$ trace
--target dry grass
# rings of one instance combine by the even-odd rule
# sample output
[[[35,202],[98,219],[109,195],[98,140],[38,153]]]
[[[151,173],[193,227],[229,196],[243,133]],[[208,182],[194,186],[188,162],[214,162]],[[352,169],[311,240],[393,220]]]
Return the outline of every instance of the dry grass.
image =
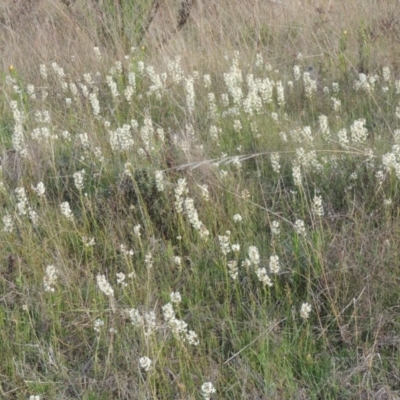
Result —
[[[339,62],[340,48],[339,43],[344,31],[348,32],[344,52],[346,67],[354,72],[359,69],[360,41],[364,41],[368,59],[368,69],[371,73],[382,64],[392,66],[397,74],[399,58],[394,49],[400,39],[399,12],[395,3],[370,0],[340,1],[254,1],[245,5],[240,0],[220,1],[210,3],[194,2],[189,19],[180,31],[172,35],[177,25],[180,3],[175,1],[165,2],[160,5],[142,43],[147,49],[147,58],[154,63],[162,62],[179,54],[186,65],[194,69],[221,70],[226,65],[221,55],[229,54],[238,49],[251,62],[258,51],[266,52],[273,65],[283,70],[290,69],[297,61],[297,57],[301,53],[304,66],[313,65],[328,74]],[[2,33],[0,45],[4,70],[10,65],[16,65],[25,75],[33,72],[32,66],[55,61],[69,63],[73,56],[75,70],[81,74],[93,61],[91,48],[96,45],[111,59],[121,59],[135,42],[127,42],[126,31],[132,30],[132,23],[122,21],[117,9],[112,16],[102,13],[95,1],[70,2],[69,7],[61,2],[41,0],[36,2],[14,1],[3,2],[1,13]],[[143,3],[143,24],[151,8],[151,2]],[[364,30],[364,37],[360,39],[360,30]]]

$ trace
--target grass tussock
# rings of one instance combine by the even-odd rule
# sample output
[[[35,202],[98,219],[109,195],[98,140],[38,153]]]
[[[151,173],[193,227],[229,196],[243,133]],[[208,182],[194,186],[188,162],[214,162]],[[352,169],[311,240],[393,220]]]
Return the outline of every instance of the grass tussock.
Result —
[[[3,2],[0,19],[3,29],[0,44],[3,56],[1,104],[0,254],[0,396],[5,399],[322,399],[396,399],[400,394],[399,257],[400,102],[399,58],[394,48],[400,36],[397,6],[376,1],[288,1],[248,2],[245,7],[241,1],[194,2],[42,1],[34,2]]]

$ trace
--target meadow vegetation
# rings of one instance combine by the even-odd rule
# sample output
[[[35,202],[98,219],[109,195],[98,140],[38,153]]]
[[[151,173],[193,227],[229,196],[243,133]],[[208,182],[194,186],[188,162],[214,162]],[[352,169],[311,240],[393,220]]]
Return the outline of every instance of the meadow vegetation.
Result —
[[[393,399],[400,398],[400,102],[399,9],[396,1],[353,0],[189,1],[43,1],[5,1],[0,12],[2,65],[0,102],[1,158],[0,201],[0,398],[7,399]]]

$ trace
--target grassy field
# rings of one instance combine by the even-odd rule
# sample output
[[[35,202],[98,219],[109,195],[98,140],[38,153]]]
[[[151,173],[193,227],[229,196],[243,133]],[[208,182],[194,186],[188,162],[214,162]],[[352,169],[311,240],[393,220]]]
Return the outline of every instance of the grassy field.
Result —
[[[212,1],[42,1],[3,1],[0,8],[1,90],[0,94],[1,166],[0,193],[0,399],[250,399],[400,399],[400,10],[396,1],[275,1],[218,0]]]

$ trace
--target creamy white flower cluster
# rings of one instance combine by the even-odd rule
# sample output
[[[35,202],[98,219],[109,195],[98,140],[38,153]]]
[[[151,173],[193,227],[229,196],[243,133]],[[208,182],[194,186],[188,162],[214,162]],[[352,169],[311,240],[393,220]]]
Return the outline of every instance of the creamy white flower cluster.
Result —
[[[123,124],[123,126],[118,128],[114,131],[109,131],[110,139],[110,144],[113,151],[118,151],[120,152],[130,150],[134,144],[134,141],[131,132],[131,126],[127,124]]]
[[[186,321],[181,320],[176,318],[174,309],[172,303],[166,303],[162,308],[163,315],[164,319],[168,325],[175,336],[180,340],[184,342],[188,342],[191,345],[198,346],[199,342],[197,335],[194,331],[188,330]],[[174,300],[177,304],[177,294],[172,292],[171,297],[171,301]]]
[[[53,265],[50,265],[46,267],[46,273],[44,277],[44,290],[47,291],[54,292],[55,290],[53,286],[56,284],[57,280],[58,271],[57,270]]]

